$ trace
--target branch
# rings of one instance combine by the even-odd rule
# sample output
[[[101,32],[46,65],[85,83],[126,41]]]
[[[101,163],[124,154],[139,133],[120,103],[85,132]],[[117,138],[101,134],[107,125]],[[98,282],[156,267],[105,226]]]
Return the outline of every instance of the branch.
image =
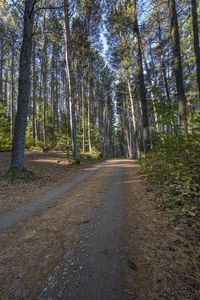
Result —
[[[49,10],[54,9],[61,9],[66,7],[68,5],[64,5],[56,7],[51,6],[47,7],[41,7],[37,9],[33,12],[34,14],[41,10],[44,10],[51,9]]]
[[[13,4],[13,6],[14,4],[21,15],[24,15],[24,11],[19,4],[18,4],[13,0],[11,0]]]

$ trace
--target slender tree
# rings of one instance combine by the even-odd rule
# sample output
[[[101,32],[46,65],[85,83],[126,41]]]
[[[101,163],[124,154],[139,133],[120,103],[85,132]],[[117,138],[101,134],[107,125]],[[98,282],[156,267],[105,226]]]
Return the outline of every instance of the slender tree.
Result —
[[[136,55],[137,59],[137,63],[138,73],[137,71],[139,89],[141,105],[142,113],[143,136],[144,144],[144,152],[147,153],[150,151],[150,145],[149,128],[149,124],[147,106],[147,101],[146,88],[144,79],[143,64],[142,54],[141,47],[141,40],[139,28],[138,24],[137,9],[137,0],[134,0],[134,4],[133,25],[133,29],[135,40]]]
[[[76,161],[78,158],[77,150],[76,131],[76,126],[75,105],[75,100],[74,96],[72,83],[73,79],[72,71],[71,50],[70,32],[69,17],[69,5],[68,0],[63,0],[64,10],[64,19],[65,39],[65,50],[66,68],[68,84],[69,107],[70,115],[70,123],[71,133],[72,147],[74,158]]]
[[[181,128],[186,132],[187,130],[187,120],[186,103],[185,86],[184,88],[183,74],[181,57],[180,38],[179,31],[177,14],[176,5],[176,1],[174,0],[168,0],[169,6],[170,19],[171,33],[171,38],[173,54],[173,67],[176,81],[176,85],[178,98],[179,113],[180,123]]]
[[[199,35],[199,28],[198,19],[197,8],[197,4],[196,0],[191,0],[192,10],[193,29],[194,45],[194,50],[196,59],[196,63],[197,81],[198,88],[199,100],[200,98],[200,52]]]

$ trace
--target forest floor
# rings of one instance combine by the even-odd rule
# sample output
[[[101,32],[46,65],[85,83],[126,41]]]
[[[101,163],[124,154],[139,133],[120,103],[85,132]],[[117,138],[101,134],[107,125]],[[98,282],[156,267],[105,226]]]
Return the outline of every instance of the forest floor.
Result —
[[[36,181],[32,183],[16,183],[12,185],[3,179],[0,180],[0,202],[1,209],[0,224],[1,228],[0,237],[0,299],[71,299],[78,300],[109,299],[124,300],[128,299],[147,300],[166,299],[173,300],[195,300],[200,299],[200,260],[199,225],[191,220],[180,218],[175,223],[172,212],[162,208],[155,200],[155,196],[139,173],[139,165],[133,161],[125,160],[111,160],[101,163],[85,162],[79,166],[67,166],[64,159],[58,157],[54,154],[33,154],[27,153],[28,164],[38,175]],[[8,166],[8,154],[1,154],[0,158],[2,174]],[[25,207],[25,214],[22,220],[18,219],[18,213]]]
[[[10,161],[11,153],[0,153],[0,215],[2,215],[9,211],[22,205],[41,195],[45,192],[51,190],[64,183],[70,181],[74,177],[80,174],[84,169],[88,167],[92,164],[94,164],[95,161],[83,160],[80,166],[71,163],[65,158],[63,153],[59,152],[49,152],[47,153],[26,151],[25,157],[26,159],[26,166],[29,170],[33,171],[36,176],[34,181],[26,180],[28,181],[19,181],[12,184],[9,183],[6,177],[4,176],[8,170]]]

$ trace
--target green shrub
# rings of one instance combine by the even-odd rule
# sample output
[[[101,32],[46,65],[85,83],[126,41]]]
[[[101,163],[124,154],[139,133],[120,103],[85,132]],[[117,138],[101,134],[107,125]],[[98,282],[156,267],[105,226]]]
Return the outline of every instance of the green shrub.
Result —
[[[0,102],[0,151],[10,151],[11,149],[11,140],[10,123],[10,118],[8,114],[7,108],[6,108],[5,104],[4,104]]]
[[[197,132],[186,135],[180,133],[175,136],[171,136],[170,134],[160,134],[157,138],[154,144],[153,151],[146,157],[148,158],[142,160],[142,173],[146,175],[149,181],[153,184],[161,188],[161,198],[166,205],[171,208],[175,207],[179,207],[182,214],[186,215],[195,216],[195,211],[199,210],[200,189],[200,134]]]

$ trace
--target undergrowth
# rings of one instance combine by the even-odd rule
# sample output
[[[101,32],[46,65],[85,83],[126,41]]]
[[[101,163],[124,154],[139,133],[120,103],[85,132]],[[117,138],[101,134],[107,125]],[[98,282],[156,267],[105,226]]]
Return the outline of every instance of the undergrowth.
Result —
[[[141,172],[146,175],[149,182],[159,191],[158,196],[159,198],[165,206],[171,209],[176,209],[181,215],[194,217],[199,215],[200,209],[200,135],[194,132],[187,135],[177,134],[175,137],[168,134],[162,134],[158,136],[153,148],[153,150],[142,162]]]

